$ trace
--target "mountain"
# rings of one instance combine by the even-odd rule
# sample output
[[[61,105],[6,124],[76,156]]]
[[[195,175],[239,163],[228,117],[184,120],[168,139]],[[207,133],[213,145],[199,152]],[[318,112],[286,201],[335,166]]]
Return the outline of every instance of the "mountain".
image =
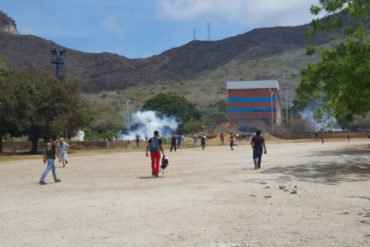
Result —
[[[13,34],[18,34],[18,32],[16,26],[15,21],[3,12],[0,9],[0,31],[1,31]]]
[[[54,71],[54,66],[50,64],[49,49],[54,48],[66,50],[66,55],[64,69],[65,76],[77,76],[81,78],[84,92],[91,93],[123,89],[133,86],[141,86],[173,82],[179,82],[192,80],[224,68],[230,68],[251,61],[266,59],[302,49],[308,44],[323,45],[329,43],[329,36],[324,33],[319,33],[309,41],[305,40],[304,33],[308,30],[308,25],[289,27],[276,27],[256,29],[243,34],[218,41],[193,41],[185,45],[168,50],[158,55],[141,59],[129,59],[125,57],[109,53],[86,53],[66,48],[45,39],[31,35],[19,35],[16,29],[15,22],[5,14],[0,12],[0,54],[5,58],[7,66],[16,70],[21,70],[33,67],[52,72]],[[245,79],[263,79],[265,75],[261,74]],[[295,78],[299,70],[294,72]]]

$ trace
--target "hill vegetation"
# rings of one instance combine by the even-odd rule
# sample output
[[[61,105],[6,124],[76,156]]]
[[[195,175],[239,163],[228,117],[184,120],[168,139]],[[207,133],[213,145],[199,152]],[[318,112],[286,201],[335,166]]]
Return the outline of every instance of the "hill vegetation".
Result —
[[[325,33],[320,33],[308,42],[305,38],[305,33],[308,29],[308,24],[294,27],[277,27],[256,29],[243,34],[218,41],[193,41],[180,47],[174,48],[157,55],[142,59],[131,59],[111,53],[86,53],[66,48],[44,39],[31,35],[17,35],[7,32],[1,32],[0,39],[0,53],[4,56],[9,67],[17,71],[29,68],[35,68],[52,72],[53,68],[49,61],[49,48],[65,49],[67,52],[64,73],[66,77],[81,77],[84,92],[91,93],[124,89],[134,86],[141,86],[165,83],[182,82],[206,76],[210,73],[225,68],[230,68],[244,64],[249,61],[254,61],[256,66],[262,68],[273,67],[279,64],[269,64],[259,63],[260,58],[265,60],[271,57],[277,57],[305,47],[309,42],[315,45],[321,45],[330,42],[329,36]],[[272,76],[261,73],[249,75],[247,79],[257,79],[270,78]],[[275,77],[287,77],[285,70],[273,75]],[[296,70],[294,74],[300,74]]]

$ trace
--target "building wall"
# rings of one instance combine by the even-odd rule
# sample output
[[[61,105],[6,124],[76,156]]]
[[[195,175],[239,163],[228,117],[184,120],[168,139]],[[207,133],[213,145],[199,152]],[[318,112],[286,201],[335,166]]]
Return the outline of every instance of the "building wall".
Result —
[[[277,88],[265,88],[263,89],[228,89],[228,105],[229,111],[228,116],[230,122],[238,125],[240,130],[248,131],[253,130],[257,128],[262,125],[270,125],[273,117],[274,124],[279,124],[280,112],[280,107],[278,97],[278,92]],[[272,98],[271,96],[271,92],[273,92]]]

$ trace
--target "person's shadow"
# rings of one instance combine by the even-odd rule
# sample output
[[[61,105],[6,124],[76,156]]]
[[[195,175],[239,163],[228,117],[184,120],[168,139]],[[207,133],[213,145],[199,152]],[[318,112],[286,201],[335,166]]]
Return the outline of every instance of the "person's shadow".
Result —
[[[147,176],[141,176],[143,177],[138,177],[138,179],[157,179],[162,177],[157,176],[159,177]]]

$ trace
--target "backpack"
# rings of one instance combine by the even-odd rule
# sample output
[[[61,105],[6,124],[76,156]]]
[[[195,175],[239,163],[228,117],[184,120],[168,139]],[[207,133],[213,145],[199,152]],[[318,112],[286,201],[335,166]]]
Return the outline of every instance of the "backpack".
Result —
[[[151,137],[150,146],[150,152],[153,153],[157,153],[159,150],[159,144],[158,139],[157,137],[153,137],[152,139]]]
[[[55,159],[55,145],[56,147],[55,143],[47,142],[46,145],[46,154],[47,158],[51,158]]]
[[[168,167],[169,163],[167,156],[163,156],[162,159],[162,161],[161,168],[164,169]]]

